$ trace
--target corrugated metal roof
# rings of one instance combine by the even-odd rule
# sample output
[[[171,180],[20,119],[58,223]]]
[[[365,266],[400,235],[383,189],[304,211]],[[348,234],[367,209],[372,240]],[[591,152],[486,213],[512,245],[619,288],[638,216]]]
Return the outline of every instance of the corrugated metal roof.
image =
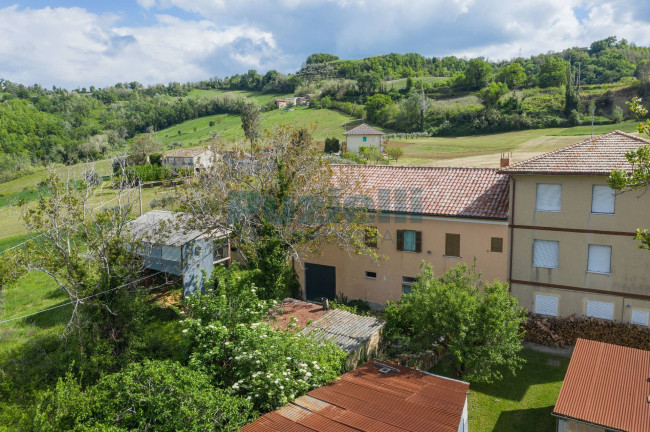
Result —
[[[650,144],[649,140],[617,130],[609,133],[593,137],[573,145],[520,162],[499,170],[500,173],[517,174],[564,175],[608,175],[613,171],[619,169],[626,171],[632,170],[632,166],[625,157],[626,153],[641,146]]]
[[[378,333],[383,329],[385,322],[375,317],[363,316],[356,315],[340,309],[335,309],[329,311],[302,330],[301,333],[306,334],[314,333],[321,336],[326,339],[330,340],[346,352],[354,352],[374,335]]]
[[[588,340],[578,339],[554,410],[552,414],[599,425],[607,428],[631,432],[650,432],[650,404],[648,400],[650,393],[650,351],[646,351]]]
[[[453,217],[468,217],[506,220],[508,215],[509,179],[507,175],[498,173],[497,169],[483,168],[455,168],[370,165],[334,165],[334,182],[337,182],[338,169],[343,179],[348,176],[358,179],[363,192],[372,199],[377,210],[384,212],[391,212]]]
[[[368,125],[364,123],[347,131],[342,135],[385,135],[385,133]]]
[[[186,223],[188,216],[182,213],[160,210],[153,210],[144,214],[133,221],[129,225],[130,233],[139,240],[153,244],[172,246],[181,246],[203,235],[204,231],[188,229]],[[227,233],[219,233],[214,232],[214,237],[225,235]]]
[[[371,361],[344,375],[337,381],[316,389],[278,410],[265,415],[243,428],[241,432],[348,432],[457,432],[461,421],[469,384],[464,382],[433,375],[387,362]],[[385,373],[379,372],[382,363],[398,370]]]

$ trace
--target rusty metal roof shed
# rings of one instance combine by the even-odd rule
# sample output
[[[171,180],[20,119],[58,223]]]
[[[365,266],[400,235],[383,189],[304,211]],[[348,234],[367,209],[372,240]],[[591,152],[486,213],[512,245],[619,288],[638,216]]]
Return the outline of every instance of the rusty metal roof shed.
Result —
[[[469,384],[464,382],[433,375],[387,362],[371,361],[341,376],[339,380],[314,390],[277,410],[266,414],[243,428],[241,432],[371,432],[457,432],[466,412],[466,400]]]
[[[593,424],[605,428],[629,432],[650,432],[650,352],[621,346],[578,338],[553,414],[557,416]]]

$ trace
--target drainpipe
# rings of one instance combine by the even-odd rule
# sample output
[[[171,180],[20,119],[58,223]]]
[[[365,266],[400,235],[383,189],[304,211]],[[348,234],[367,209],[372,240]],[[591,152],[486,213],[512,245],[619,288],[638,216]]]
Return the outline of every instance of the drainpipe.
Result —
[[[512,193],[511,210],[510,231],[509,266],[509,274],[508,278],[509,286],[509,290],[511,293],[512,289],[511,285],[512,275],[513,255],[514,233],[515,211],[515,180],[514,176],[511,176],[512,182]]]

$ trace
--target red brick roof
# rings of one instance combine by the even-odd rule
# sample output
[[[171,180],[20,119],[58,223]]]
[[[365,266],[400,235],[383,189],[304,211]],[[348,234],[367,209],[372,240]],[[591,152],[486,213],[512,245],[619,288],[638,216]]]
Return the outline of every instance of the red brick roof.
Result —
[[[499,170],[500,173],[515,174],[580,175],[608,175],[616,169],[631,170],[632,166],[626,160],[625,153],[644,145],[650,144],[650,140],[616,130],[610,133],[597,136],[567,147],[520,162]]]
[[[496,219],[507,219],[509,182],[507,175],[498,173],[496,169],[484,168],[454,168],[369,165],[339,165],[341,170],[349,171],[360,180],[362,191],[371,197],[379,211],[452,217],[462,217]],[[390,200],[385,199],[386,193],[380,190],[390,190]]]
[[[595,424],[607,428],[630,432],[650,432],[650,404],[648,400],[650,396],[650,351],[646,351],[588,340],[578,338],[553,414]]]
[[[393,432],[458,432],[470,384],[433,375],[381,361],[371,361],[344,375],[337,381],[316,389],[279,409],[264,415],[252,423],[242,428],[242,432],[368,432],[372,431]],[[382,373],[378,364],[388,365],[398,371]]]
[[[385,133],[368,125],[364,123],[345,132],[343,135],[385,135]]]

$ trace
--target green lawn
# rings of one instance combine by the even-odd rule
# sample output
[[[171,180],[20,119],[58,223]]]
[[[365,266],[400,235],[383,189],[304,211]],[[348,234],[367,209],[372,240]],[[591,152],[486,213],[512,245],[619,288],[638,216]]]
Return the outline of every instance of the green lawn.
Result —
[[[208,90],[194,89],[189,92],[187,96],[189,98],[195,99],[204,98],[211,98],[217,96],[222,96],[229,95],[235,97],[242,97],[252,99],[256,101],[261,105],[265,105],[277,98],[290,97],[294,96],[292,94],[270,93],[265,93],[252,91],[238,90],[227,91],[223,90]]]
[[[229,142],[236,140],[243,140],[244,136],[239,115],[225,114],[203,117],[185,122],[157,132],[156,135],[167,148],[171,142],[181,142],[183,147],[194,147],[199,146],[213,134]],[[314,139],[321,141],[330,136],[342,138],[346,123],[350,125],[358,123],[358,119],[334,110],[322,109],[316,110],[305,107],[295,107],[292,111],[280,110],[272,110],[262,114],[262,128],[270,129],[277,125],[286,124],[296,127],[306,127],[315,126]],[[215,126],[209,127],[210,121],[215,121]]]
[[[593,129],[594,135],[604,134],[616,130],[620,130],[624,132],[633,133],[638,132],[637,129],[638,122],[632,121],[627,121],[622,123],[614,124],[594,125]],[[554,135],[561,136],[588,135],[591,135],[591,125],[584,125],[563,129]]]
[[[545,432],[555,432],[555,421],[551,414],[553,408],[556,402],[569,362],[568,358],[548,355],[527,350],[522,350],[522,356],[527,362],[515,377],[507,373],[502,381],[491,384],[476,384],[470,383],[470,390],[468,400],[469,430],[473,432],[522,432],[526,431]],[[548,364],[551,360],[559,362],[559,367]],[[445,375],[443,371],[437,371],[435,367],[433,372]]]

